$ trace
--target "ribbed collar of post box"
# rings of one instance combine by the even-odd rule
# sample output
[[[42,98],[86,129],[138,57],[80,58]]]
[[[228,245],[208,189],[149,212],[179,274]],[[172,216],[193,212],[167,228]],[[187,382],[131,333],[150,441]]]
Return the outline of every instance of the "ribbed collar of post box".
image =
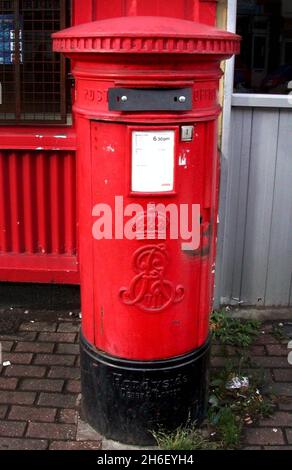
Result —
[[[240,44],[240,37],[232,33],[199,23],[175,18],[147,16],[130,16],[109,19],[78,25],[53,34],[53,47],[55,52],[72,53],[166,53],[189,54],[207,54],[228,56],[239,52]]]

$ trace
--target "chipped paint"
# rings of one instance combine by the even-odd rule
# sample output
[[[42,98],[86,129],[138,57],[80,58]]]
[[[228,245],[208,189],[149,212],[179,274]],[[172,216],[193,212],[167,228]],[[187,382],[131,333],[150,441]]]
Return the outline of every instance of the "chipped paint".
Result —
[[[115,153],[115,149],[112,145],[109,145],[103,149],[108,152]]]
[[[181,155],[180,157],[179,155],[179,166],[186,166],[187,162],[186,156],[185,155]]]
[[[179,156],[179,160],[178,162],[179,166],[183,166],[186,170],[188,168],[187,161],[187,155],[185,155],[189,152],[188,151],[184,152]]]

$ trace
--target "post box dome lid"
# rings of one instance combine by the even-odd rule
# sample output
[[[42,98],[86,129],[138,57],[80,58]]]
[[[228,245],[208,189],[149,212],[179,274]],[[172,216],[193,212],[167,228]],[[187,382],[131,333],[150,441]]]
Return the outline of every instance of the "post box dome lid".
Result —
[[[210,54],[228,56],[239,52],[240,42],[240,37],[232,33],[192,21],[174,18],[149,16],[127,16],[107,19],[83,24],[57,32],[52,35],[54,51],[70,54],[83,53],[167,53]]]

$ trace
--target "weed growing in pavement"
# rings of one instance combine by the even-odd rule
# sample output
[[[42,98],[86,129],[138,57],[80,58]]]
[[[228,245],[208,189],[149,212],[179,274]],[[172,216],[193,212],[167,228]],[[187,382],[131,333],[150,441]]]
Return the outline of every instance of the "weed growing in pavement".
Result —
[[[180,427],[174,431],[170,433],[164,432],[165,431],[153,432],[153,433],[158,445],[161,450],[214,450],[218,448],[217,443],[209,439],[202,429],[198,429],[194,426],[190,426]]]
[[[159,447],[164,450],[229,449],[235,449],[240,448],[241,440],[244,427],[255,423],[261,418],[271,416],[274,410],[273,400],[269,396],[265,396],[262,391],[266,382],[266,378],[262,369],[251,369],[252,362],[248,350],[259,333],[261,322],[253,320],[244,321],[227,317],[225,312],[214,312],[211,321],[211,327],[214,336],[219,342],[223,349],[232,346],[237,350],[234,358],[227,358],[223,368],[211,370],[209,405],[206,421],[198,428],[193,425],[181,427],[170,433],[162,431],[153,433]]]
[[[258,335],[259,335],[261,322],[257,320],[245,320],[228,317],[225,311],[215,311],[212,315],[210,324],[213,337],[219,340],[222,345],[226,345],[244,348],[246,348],[250,346]]]

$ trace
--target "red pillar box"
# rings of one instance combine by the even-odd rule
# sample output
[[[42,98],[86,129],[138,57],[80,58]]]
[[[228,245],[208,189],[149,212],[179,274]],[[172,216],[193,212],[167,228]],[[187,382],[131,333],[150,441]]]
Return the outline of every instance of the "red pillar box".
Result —
[[[218,172],[217,147],[218,83],[221,76],[220,61],[239,51],[239,36],[201,24],[172,18],[148,17],[122,17],[81,25],[54,34],[54,49],[73,59],[76,82],[75,114],[77,131],[79,226],[82,303],[81,367],[82,375],[83,409],[88,421],[106,437],[129,443],[146,444],[153,442],[151,431],[158,428],[173,429],[189,420],[199,422],[204,416],[206,409],[208,362],[210,343],[208,323],[212,304],[217,214]]]

